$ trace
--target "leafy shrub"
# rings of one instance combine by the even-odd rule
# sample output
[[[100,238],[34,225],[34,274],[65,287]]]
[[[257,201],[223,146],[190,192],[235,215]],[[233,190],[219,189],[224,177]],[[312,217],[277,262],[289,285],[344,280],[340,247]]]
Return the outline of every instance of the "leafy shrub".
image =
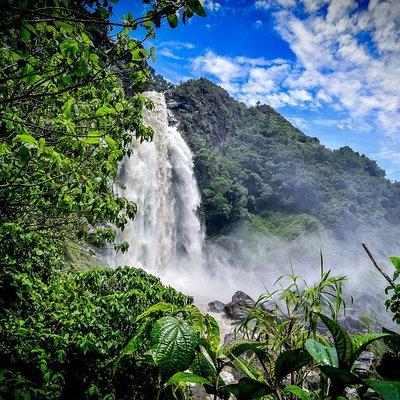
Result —
[[[398,283],[398,279],[400,275],[400,257],[391,257],[392,263],[395,269],[391,281],[392,281],[391,285],[386,288],[386,293],[391,293],[391,298],[386,301],[385,303],[387,307],[393,314],[393,321],[400,325],[400,283]]]
[[[180,307],[190,304],[192,300],[170,288],[164,287],[158,279],[139,269],[121,267],[116,269],[98,268],[74,274],[70,273],[63,276],[56,276],[48,285],[37,278],[21,273],[18,284],[26,288],[22,302],[24,306],[18,309],[5,305],[0,314],[0,356],[1,362],[0,383],[0,397],[20,399],[99,398],[136,399],[153,398],[158,374],[152,366],[138,366],[134,359],[124,359],[113,376],[114,362],[131,337],[138,330],[139,324],[135,322],[137,316],[153,304],[161,301],[168,302]],[[145,351],[143,344],[138,350]]]

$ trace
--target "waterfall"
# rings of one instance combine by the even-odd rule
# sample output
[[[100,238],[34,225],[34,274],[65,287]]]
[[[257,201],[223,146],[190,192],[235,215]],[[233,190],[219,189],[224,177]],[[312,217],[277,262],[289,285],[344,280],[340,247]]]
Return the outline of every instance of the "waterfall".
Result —
[[[168,125],[168,112],[164,95],[156,92],[146,92],[145,96],[152,99],[155,109],[144,113],[144,123],[154,129],[154,138],[152,142],[140,142],[134,138],[132,145],[132,156],[124,160],[121,172],[121,179],[125,189],[118,189],[120,194],[137,204],[138,212],[134,220],[129,222],[121,234],[121,239],[129,242],[129,250],[125,253],[116,255],[113,264],[123,264],[142,268],[176,285],[176,278],[171,278],[171,271],[188,271],[202,268],[202,253],[203,231],[197,215],[197,210],[200,204],[200,195],[194,175],[192,153],[176,127]]]

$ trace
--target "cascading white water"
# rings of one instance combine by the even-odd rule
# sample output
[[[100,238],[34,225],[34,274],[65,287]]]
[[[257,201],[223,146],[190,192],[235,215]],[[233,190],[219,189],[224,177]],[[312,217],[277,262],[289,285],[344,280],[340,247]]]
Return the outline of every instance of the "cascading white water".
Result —
[[[200,203],[200,196],[193,170],[192,153],[176,127],[169,126],[166,102],[163,94],[155,92],[148,92],[144,94],[154,102],[155,110],[144,112],[144,123],[154,130],[154,141],[140,143],[135,139],[132,144],[133,154],[124,161],[120,177],[126,189],[120,190],[121,194],[138,205],[138,213],[133,221],[129,222],[120,236],[129,243],[129,249],[126,253],[117,255],[114,263],[140,267],[159,276],[169,283],[175,284],[176,278],[169,277],[172,269],[175,275],[179,270],[202,269],[202,253],[203,231],[197,215],[197,210]]]

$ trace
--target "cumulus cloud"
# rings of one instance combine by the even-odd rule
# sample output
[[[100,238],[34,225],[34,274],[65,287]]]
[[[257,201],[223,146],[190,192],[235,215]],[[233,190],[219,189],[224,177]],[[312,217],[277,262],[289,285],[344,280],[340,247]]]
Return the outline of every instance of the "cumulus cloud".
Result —
[[[192,68],[196,71],[201,72],[205,72],[212,75],[216,77],[223,83],[229,83],[233,80],[241,76],[242,74],[241,70],[239,65],[232,60],[227,57],[222,56],[218,55],[211,51],[208,51],[204,56],[200,56],[195,58],[192,63]]]
[[[327,1],[303,0],[304,9],[309,12],[305,15],[294,10],[282,9],[275,14],[278,32],[288,43],[296,56],[298,72],[290,75],[284,83],[289,89],[304,89],[315,93],[315,101],[329,105],[346,112],[353,118],[374,118],[388,134],[400,134],[400,97],[397,89],[400,85],[400,76],[397,72],[400,64],[400,2],[393,0],[380,1],[371,0],[367,9],[360,9],[356,0],[333,0]]]
[[[208,50],[205,55],[197,57],[192,61],[192,69],[198,74],[211,75],[223,87],[240,100],[252,105],[258,102],[267,103],[277,108],[287,105],[297,106],[301,107],[312,100],[312,95],[304,89],[292,89],[285,92],[281,92],[281,85],[291,72],[293,68],[291,64],[286,60],[280,59],[269,60],[262,57],[256,58],[252,58],[243,56],[231,57],[222,56]]]
[[[259,10],[267,10],[273,16],[276,30],[283,40],[287,42],[294,55],[294,61],[280,60],[271,60],[262,57],[252,58],[243,56],[229,57],[209,51],[193,60],[192,67],[196,72],[212,76],[224,87],[239,99],[249,104],[267,103],[277,108],[286,106],[329,109],[338,114],[338,128],[349,129],[355,126],[368,131],[374,129],[400,141],[400,72],[400,0],[371,0],[362,8],[358,0],[255,0],[252,5]]]

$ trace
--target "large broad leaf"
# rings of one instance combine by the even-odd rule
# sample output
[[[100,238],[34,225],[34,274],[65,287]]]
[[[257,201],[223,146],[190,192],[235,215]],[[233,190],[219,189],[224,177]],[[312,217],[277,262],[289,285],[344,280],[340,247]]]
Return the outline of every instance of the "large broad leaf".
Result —
[[[352,364],[353,353],[352,342],[349,336],[346,331],[342,329],[338,323],[333,320],[322,314],[318,313],[318,314],[323,322],[327,327],[331,333],[334,340],[335,346],[337,352],[339,367],[341,368],[350,369]]]
[[[338,367],[338,359],[336,349],[330,346],[326,346],[317,341],[313,339],[307,339],[305,343],[305,347],[309,354],[313,357],[314,361],[321,365],[326,365],[334,367]]]
[[[272,389],[266,385],[256,380],[253,380],[247,377],[242,377],[237,384],[233,385],[226,385],[225,390],[232,394],[239,400],[259,400],[264,399],[266,395],[272,393]]]
[[[141,320],[154,313],[162,311],[166,312],[171,310],[172,306],[171,304],[163,302],[160,302],[150,307],[136,318],[135,322],[137,322]]]
[[[367,347],[370,344],[375,341],[385,337],[389,335],[385,333],[366,333],[364,334],[359,334],[352,337],[352,343],[353,349],[352,362],[351,364],[355,363],[354,362]]]
[[[286,386],[283,390],[283,393],[288,394],[290,393],[295,395],[298,398],[302,400],[306,400],[310,399],[310,393],[309,393],[298,386],[294,385],[288,385],[290,386]]]
[[[348,385],[360,383],[360,379],[356,376],[350,372],[346,370],[329,366],[319,366],[320,370],[327,376],[332,380],[341,381],[344,385],[348,386]]]
[[[170,316],[157,320],[152,329],[151,334],[151,339],[152,345],[151,347],[156,365],[164,372],[173,372],[186,370],[192,362],[199,342],[199,334],[186,322]]]
[[[149,324],[143,323],[139,328],[133,337],[128,343],[124,349],[121,353],[120,357],[124,356],[128,356],[133,354],[142,346],[144,341],[146,338],[148,333],[147,331],[149,327]]]
[[[212,386],[213,386],[211,381],[206,378],[203,377],[192,373],[186,372],[179,372],[175,374],[167,381],[166,386],[175,383],[183,382],[197,384]]]
[[[232,355],[235,357],[239,357],[242,354],[248,351],[252,351],[257,355],[262,356],[264,352],[263,350],[268,343],[249,340],[235,340],[228,343],[221,348],[221,353],[227,355],[227,356]]]
[[[388,336],[383,339],[386,346],[396,354],[400,353],[400,334],[383,327],[382,329],[383,333],[386,333],[390,335]]]
[[[190,367],[190,370],[195,374],[205,377],[212,380],[217,373],[216,369],[213,363],[200,351],[198,351],[195,355],[194,359]]]
[[[186,3],[194,13],[205,18],[206,14],[200,0],[187,0]]]
[[[400,400],[400,382],[396,381],[386,381],[368,380],[363,381],[379,394],[385,400]]]
[[[128,356],[132,355],[137,352],[137,350],[141,347],[148,336],[149,324],[144,323],[140,326],[135,334],[122,351],[115,362],[113,368],[113,372],[114,374],[121,360],[124,356]]]
[[[288,350],[280,354],[277,359],[275,366],[275,377],[277,381],[279,381],[286,376],[291,373],[305,366],[310,363],[312,359],[309,353],[302,349],[295,349],[293,350]]]
[[[178,17],[176,13],[172,13],[172,14],[167,15],[167,19],[170,27],[173,28],[175,28],[178,24]]]

